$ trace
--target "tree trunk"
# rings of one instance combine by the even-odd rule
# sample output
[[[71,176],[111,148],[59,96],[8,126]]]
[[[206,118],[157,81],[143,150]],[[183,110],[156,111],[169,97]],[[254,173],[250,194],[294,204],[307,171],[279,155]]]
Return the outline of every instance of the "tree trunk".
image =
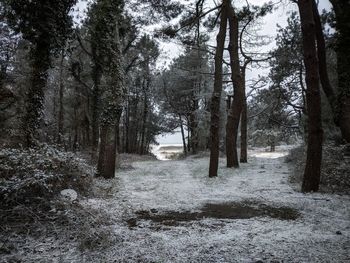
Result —
[[[241,115],[241,141],[240,158],[240,162],[243,163],[247,163],[247,147],[248,149],[247,142],[247,105],[246,96],[244,96],[244,100],[243,107]]]
[[[63,73],[64,51],[61,55],[60,68],[59,89],[59,104],[58,123],[58,130],[57,143],[60,144],[62,143],[63,133],[64,114],[63,98],[64,94],[64,90]]]
[[[327,67],[326,50],[326,46],[324,38],[322,26],[317,6],[315,0],[312,0],[313,8],[313,14],[315,22],[316,37],[317,43],[317,52],[319,64],[319,70],[321,85],[330,105],[336,125],[339,126],[339,124],[336,118],[336,96],[333,88],[331,84],[329,79]]]
[[[28,97],[26,113],[26,117],[24,121],[25,127],[25,131],[26,143],[28,147],[33,146],[35,142],[38,137],[38,129],[40,125],[43,115],[44,91],[47,81],[47,72],[49,68],[50,63],[50,59],[49,48],[46,44],[37,43],[31,52],[32,63],[31,64],[32,68],[32,72],[28,94]]]
[[[129,135],[130,116],[129,111],[130,113],[129,103],[129,99],[127,96],[127,102],[125,114],[125,128],[124,126],[125,132],[124,136],[125,144],[125,152],[128,153],[129,153],[129,139],[130,133]]]
[[[147,92],[148,91],[144,90],[144,103],[143,112],[142,123],[141,134],[141,138],[139,154],[145,154],[145,144],[146,128],[148,112],[148,99]],[[148,82],[147,79],[146,81]],[[147,86],[149,85],[148,83]]]
[[[343,137],[347,143],[350,143],[350,72],[350,51],[349,47],[350,39],[350,26],[349,22],[350,12],[350,5],[349,1],[341,0],[330,0],[333,6],[335,12],[336,18],[336,27],[338,35],[337,38],[336,50],[337,54],[337,62],[338,84],[338,106],[339,110],[338,115],[338,120]]]
[[[306,73],[306,87],[307,85],[306,95],[308,119],[308,131],[307,152],[306,163],[302,187],[302,191],[304,192],[319,191],[320,173],[322,158],[322,144],[323,134],[321,116],[321,98],[319,84],[320,84],[319,75],[319,68],[317,56],[315,24],[313,16],[312,0],[298,0],[298,6],[300,15],[303,41],[303,54]]]
[[[190,140],[191,144],[191,150],[192,154],[196,154],[197,153],[198,143],[198,123],[196,118],[196,114],[195,112],[196,110],[194,106],[190,115],[190,132],[191,136]]]
[[[239,53],[238,55],[239,43],[238,19],[230,3],[229,8],[229,17],[228,15],[230,37],[229,46],[231,73],[231,77],[233,84],[233,88],[234,92],[232,105],[228,112],[226,128],[226,145],[227,163],[227,167],[239,167],[238,155],[237,150],[237,140],[240,117],[242,111],[244,98],[244,86],[239,61]]]
[[[191,152],[191,131],[190,127],[191,127],[188,120],[190,118],[187,118],[187,151],[190,152]]]
[[[220,105],[222,89],[222,75],[223,71],[222,66],[223,55],[225,43],[227,23],[227,0],[223,0],[221,11],[220,26],[219,32],[216,38],[217,42],[217,46],[215,56],[215,61],[214,84],[214,88],[211,101],[211,117],[210,140],[210,156],[209,173],[209,177],[216,177],[218,168],[219,156],[219,139],[220,117]]]
[[[102,76],[102,69],[100,65],[99,64],[97,56],[96,51],[93,47],[92,49],[94,65],[92,69],[92,80],[93,82],[92,99],[92,148],[93,152],[96,152],[98,146],[99,136],[99,123],[100,91],[100,84]]]
[[[183,147],[184,154],[186,157],[187,153],[187,148],[186,143],[185,134],[182,121],[181,115],[179,115],[179,119],[181,132],[182,137]]]
[[[106,150],[107,140],[109,133],[109,128],[107,124],[101,127],[100,138],[99,153],[98,157],[97,172],[97,176],[101,176],[103,177],[105,176],[104,171],[105,171],[106,157]]]

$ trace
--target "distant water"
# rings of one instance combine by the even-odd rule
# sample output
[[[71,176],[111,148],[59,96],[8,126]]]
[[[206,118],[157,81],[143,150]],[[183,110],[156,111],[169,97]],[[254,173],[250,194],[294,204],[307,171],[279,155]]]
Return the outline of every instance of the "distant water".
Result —
[[[151,152],[160,160],[171,160],[173,156],[179,154],[183,152],[183,148],[182,144],[161,144],[157,145],[153,145],[151,146],[152,148]]]

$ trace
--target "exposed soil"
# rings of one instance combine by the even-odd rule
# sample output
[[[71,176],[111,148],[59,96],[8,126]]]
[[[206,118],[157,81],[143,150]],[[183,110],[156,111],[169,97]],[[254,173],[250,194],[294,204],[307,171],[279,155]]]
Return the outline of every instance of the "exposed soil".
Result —
[[[129,227],[137,227],[137,220],[150,220],[153,222],[165,225],[175,226],[182,222],[200,220],[204,218],[229,219],[249,219],[255,217],[269,217],[281,220],[295,220],[300,216],[299,212],[295,209],[287,207],[275,207],[260,203],[247,201],[247,202],[214,203],[206,203],[198,212],[184,211],[180,212],[176,211],[167,211],[159,214],[155,208],[150,211],[142,210],[136,212],[137,217],[127,220]]]

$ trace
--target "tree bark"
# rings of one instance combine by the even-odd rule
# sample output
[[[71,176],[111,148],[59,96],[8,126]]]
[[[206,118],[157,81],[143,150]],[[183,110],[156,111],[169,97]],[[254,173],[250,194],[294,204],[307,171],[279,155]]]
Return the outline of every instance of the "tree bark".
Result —
[[[247,103],[245,93],[244,95],[244,100],[243,107],[241,115],[241,141],[240,158],[240,162],[243,163],[247,163],[247,147],[248,149],[247,142]]]
[[[232,105],[228,112],[226,128],[226,147],[227,163],[227,167],[239,167],[239,163],[237,149],[237,140],[240,117],[242,110],[243,106],[244,94],[244,85],[239,62],[239,53],[238,55],[239,43],[238,19],[230,3],[229,6],[229,17],[228,15],[230,37],[229,48],[231,73],[231,77],[233,84],[233,88],[234,92]]]
[[[42,120],[43,114],[44,90],[46,86],[47,80],[47,72],[49,68],[50,62],[50,55],[49,48],[46,43],[40,43],[40,42],[35,45],[31,51],[31,55],[32,61],[31,65],[32,67],[32,72],[28,94],[27,100],[27,104],[26,115],[24,122],[25,127],[25,131],[26,143],[28,147],[35,145],[35,142],[38,137],[38,129]]]
[[[144,99],[143,111],[142,120],[141,137],[139,153],[140,154],[142,155],[145,154],[145,144],[146,128],[148,113],[148,97],[147,93],[149,89],[150,80],[148,79],[146,79],[146,87],[143,87]]]
[[[319,191],[320,173],[322,158],[322,144],[323,134],[321,116],[321,97],[319,83],[320,85],[319,73],[319,69],[316,46],[316,38],[315,23],[313,13],[312,0],[299,0],[298,5],[301,21],[303,44],[303,55],[306,73],[306,95],[308,119],[307,157],[302,186],[302,191],[304,192]]]
[[[98,146],[99,136],[99,116],[100,110],[99,112],[100,102],[100,84],[102,76],[102,69],[100,65],[98,60],[98,56],[96,48],[94,45],[92,47],[92,55],[94,64],[92,68],[92,79],[93,83],[92,98],[92,148],[93,152],[96,152]]]
[[[59,89],[59,104],[58,123],[58,130],[57,143],[60,144],[62,143],[63,133],[64,114],[64,108],[63,103],[64,91],[63,72],[64,53],[63,51],[61,55],[60,68]]]
[[[333,6],[335,12],[336,18],[336,28],[338,33],[336,46],[337,60],[338,86],[338,97],[337,101],[338,109],[338,120],[343,137],[347,143],[350,143],[350,51],[349,47],[350,39],[350,26],[349,22],[350,12],[350,5],[349,1],[341,0],[330,0]]]
[[[219,156],[219,138],[220,116],[220,105],[222,89],[222,71],[223,73],[222,65],[223,55],[226,35],[227,21],[227,9],[228,5],[227,0],[223,0],[222,9],[221,8],[220,27],[219,32],[216,38],[217,42],[217,46],[215,56],[215,61],[214,84],[214,88],[211,101],[211,117],[210,140],[210,156],[209,173],[209,177],[216,177],[218,168]]]
[[[315,24],[316,35],[317,45],[317,52],[319,64],[319,70],[321,85],[330,105],[334,118],[336,126],[339,126],[339,122],[337,122],[336,117],[336,97],[335,92],[331,84],[329,79],[327,67],[326,50],[326,46],[321,22],[317,6],[315,0],[312,0],[313,9],[313,13]]]
[[[101,176],[104,177],[105,166],[106,162],[106,150],[107,140],[109,133],[109,128],[107,124],[101,127],[100,138],[99,153],[98,157],[97,172],[97,176]]]
[[[183,147],[184,154],[186,157],[187,153],[187,149],[185,135],[184,129],[182,121],[181,115],[179,115],[179,119],[181,132],[182,137]]]
[[[100,144],[98,161],[97,170],[97,176],[101,176],[106,179],[114,178],[115,176],[116,163],[118,139],[118,131],[121,114],[121,110],[116,117],[116,123],[113,127],[109,124],[102,125],[100,134],[101,138]]]

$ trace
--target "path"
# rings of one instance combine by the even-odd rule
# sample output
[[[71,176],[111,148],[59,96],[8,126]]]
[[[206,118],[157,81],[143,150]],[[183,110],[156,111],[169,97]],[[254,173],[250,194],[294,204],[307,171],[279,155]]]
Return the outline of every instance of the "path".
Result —
[[[219,178],[207,178],[208,158],[203,158],[174,161],[154,161],[133,163],[133,170],[118,171],[118,176],[110,190],[110,199],[90,199],[86,204],[104,209],[112,216],[115,223],[113,227],[120,244],[105,251],[106,260],[112,258],[119,262],[283,262],[350,262],[350,215],[349,208],[350,200],[348,196],[321,194],[303,194],[293,190],[288,182],[289,167],[283,162],[283,153],[272,154],[260,152],[254,152],[248,163],[235,170],[225,168],[224,159],[220,160]],[[273,207],[286,207],[297,210],[300,215],[296,220],[282,220],[267,216],[244,219],[219,219],[209,217],[198,220],[180,221],[173,225],[146,219],[151,216],[161,215],[170,211],[178,214],[185,211],[193,213],[200,211],[205,204],[223,204],[232,202],[246,204],[246,203],[267,205]],[[108,188],[110,184],[101,181],[99,186]],[[132,226],[126,222],[133,219]]]

